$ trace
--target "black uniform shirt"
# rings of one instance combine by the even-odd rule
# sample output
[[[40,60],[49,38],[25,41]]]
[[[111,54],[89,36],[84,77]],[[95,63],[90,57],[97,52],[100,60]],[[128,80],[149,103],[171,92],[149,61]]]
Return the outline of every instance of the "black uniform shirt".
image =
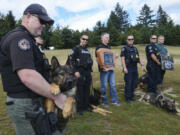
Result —
[[[1,49],[3,53],[7,55],[11,62],[12,66],[12,68],[13,72],[18,70],[21,69],[35,69],[34,61],[33,56],[33,43],[35,43],[34,39],[30,33],[21,25],[16,29],[20,29],[20,32],[19,30],[17,35],[17,32],[12,33],[11,36],[7,37],[3,44],[2,43]]]
[[[38,96],[38,95],[24,85],[21,81],[16,71],[22,69],[33,69],[37,71],[42,71],[40,68],[42,63],[39,56],[40,53],[38,53],[38,48],[35,44],[35,42],[34,38],[27,30],[24,26],[20,25],[14,30],[5,35],[2,39],[0,44],[1,50],[0,48],[1,57],[2,59],[7,58],[1,64],[2,70],[2,74],[1,72],[2,77],[3,87],[5,91],[6,91],[8,96],[19,98],[30,98]]]
[[[128,45],[124,46],[121,50],[121,52],[120,56],[123,57],[124,56],[125,57],[125,61],[127,68],[134,68],[132,67],[137,68],[137,62],[140,62],[138,61],[139,59],[139,54],[137,48],[133,46],[129,46]],[[135,58],[132,58],[133,57]]]
[[[74,72],[79,72],[84,75],[88,75],[87,74],[89,75],[90,72],[93,72],[92,68],[93,62],[93,60],[92,60],[90,52],[86,46],[77,45],[77,46],[72,49],[71,57],[72,65],[73,63]]]
[[[149,43],[151,44],[147,44],[145,49],[146,53],[147,61],[149,65],[149,63],[154,64],[158,64],[151,58],[151,54],[154,54],[157,58],[158,59],[160,60],[160,53],[157,48],[155,44]]]

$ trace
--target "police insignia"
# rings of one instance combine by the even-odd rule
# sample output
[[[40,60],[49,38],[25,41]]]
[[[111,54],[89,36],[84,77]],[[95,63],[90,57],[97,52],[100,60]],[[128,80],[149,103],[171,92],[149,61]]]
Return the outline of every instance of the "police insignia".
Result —
[[[149,49],[152,49],[152,46],[149,46]]]
[[[122,48],[122,51],[125,51],[125,48]]]
[[[30,49],[30,44],[28,40],[26,39],[21,39],[18,43],[18,47],[23,50],[27,50]]]

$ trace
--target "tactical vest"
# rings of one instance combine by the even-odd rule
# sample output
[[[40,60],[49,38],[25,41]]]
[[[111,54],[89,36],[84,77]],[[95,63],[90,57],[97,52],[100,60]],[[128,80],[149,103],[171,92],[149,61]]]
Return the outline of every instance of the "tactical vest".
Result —
[[[1,41],[0,46],[0,59],[1,63],[0,64],[1,68],[1,72],[3,87],[5,92],[7,92],[7,95],[12,97],[23,98],[30,98],[37,97],[38,95],[24,85],[21,81],[17,74],[17,72],[13,72],[12,69],[12,67],[10,59],[2,50],[1,46],[3,43],[11,34],[16,32],[18,34],[19,32],[23,32],[26,34],[27,31],[26,31],[20,27],[19,27],[5,35]],[[43,59],[42,54],[38,52],[38,46],[35,45],[35,41],[33,39],[29,42],[31,42],[33,48],[33,52],[35,67],[38,72],[43,75]],[[2,60],[4,61],[1,61]]]
[[[125,57],[125,62],[127,67],[132,65],[136,65],[139,61],[139,57],[138,50],[134,47],[130,47],[126,45],[125,47],[124,47],[127,53]]]
[[[88,70],[90,69],[93,63],[90,53],[87,48],[84,48],[79,45],[75,47],[77,48],[76,49],[78,52],[78,57],[76,59],[76,66],[80,68],[82,68]]]
[[[147,65],[150,66],[153,64],[154,66],[154,64],[157,65],[155,61],[153,60],[152,59],[150,55],[148,54],[147,53],[147,48],[148,50],[150,45],[151,44],[147,45],[146,50],[147,61]],[[151,45],[153,51],[156,57],[159,61],[161,61],[160,52],[159,52],[157,47],[155,46],[157,45]]]

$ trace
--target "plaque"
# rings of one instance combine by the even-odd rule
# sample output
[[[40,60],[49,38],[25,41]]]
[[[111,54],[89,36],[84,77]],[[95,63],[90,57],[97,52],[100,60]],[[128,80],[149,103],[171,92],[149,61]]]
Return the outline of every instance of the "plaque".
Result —
[[[97,60],[99,65],[101,69],[106,70],[114,70],[115,66],[115,56],[112,50],[104,48],[101,48],[96,51],[97,55]]]
[[[174,64],[173,57],[169,56],[161,56],[161,66],[162,70],[174,70]]]

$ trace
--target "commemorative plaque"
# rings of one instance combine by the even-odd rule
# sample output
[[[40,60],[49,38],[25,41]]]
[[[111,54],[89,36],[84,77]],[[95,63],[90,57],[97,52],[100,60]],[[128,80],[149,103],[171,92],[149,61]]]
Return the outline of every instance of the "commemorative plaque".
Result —
[[[115,66],[115,56],[112,50],[104,48],[99,48],[101,49],[98,49],[96,53],[97,53],[97,60],[99,65],[101,69],[108,70],[114,70]]]

